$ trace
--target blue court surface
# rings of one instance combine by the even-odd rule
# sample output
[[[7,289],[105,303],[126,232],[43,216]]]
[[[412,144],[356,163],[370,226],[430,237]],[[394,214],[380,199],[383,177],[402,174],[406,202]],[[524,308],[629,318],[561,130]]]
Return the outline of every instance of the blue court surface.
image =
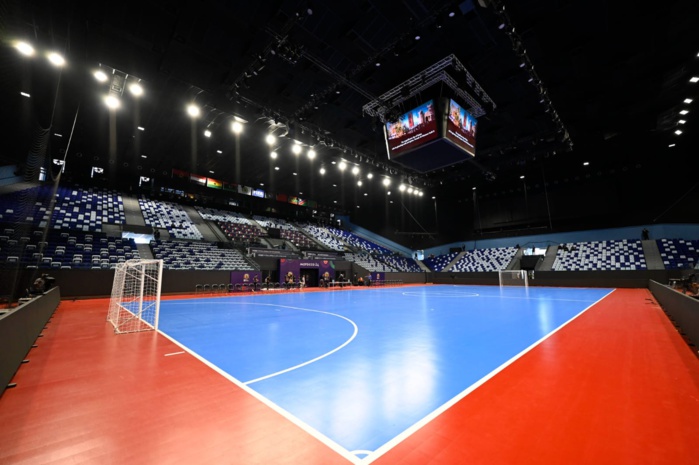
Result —
[[[297,293],[240,297],[223,297],[161,302],[160,330],[180,344],[267,399],[356,458],[367,457],[403,433],[415,427],[470,391],[527,350],[610,293],[611,289],[582,289],[560,288],[433,285],[428,286]]]

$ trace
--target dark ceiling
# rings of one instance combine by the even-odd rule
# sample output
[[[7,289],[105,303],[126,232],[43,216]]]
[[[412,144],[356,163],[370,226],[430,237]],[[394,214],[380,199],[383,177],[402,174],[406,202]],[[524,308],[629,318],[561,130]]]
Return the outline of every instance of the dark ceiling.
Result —
[[[510,192],[525,175],[532,189],[549,182],[595,177],[612,184],[620,173],[634,173],[640,187],[663,189],[665,204],[682,193],[680,186],[694,181],[689,167],[696,168],[693,105],[683,105],[683,99],[696,97],[699,86],[688,81],[699,72],[698,3],[688,0],[657,2],[643,8],[638,2],[589,2],[580,0],[456,1],[401,0],[329,2],[290,0],[243,2],[206,0],[194,2],[79,2],[1,1],[0,29],[5,43],[0,56],[0,78],[5,161],[23,162],[37,139],[37,127],[50,128],[49,154],[58,158],[67,151],[68,171],[89,173],[91,165],[105,167],[105,176],[136,183],[140,175],[153,178],[158,185],[166,185],[174,168],[279,193],[297,194],[348,209],[383,204],[387,191],[377,180],[390,175],[395,183],[410,182],[430,197],[468,200],[473,186],[492,198]],[[479,120],[476,160],[422,175],[387,161],[384,138],[376,119],[362,112],[365,104],[452,54],[462,63],[493,102],[475,92],[459,70],[449,70],[461,88],[473,96],[486,112]],[[127,75],[126,84],[139,79],[146,93],[137,100],[125,90],[121,106],[111,117],[102,99],[110,85],[97,83],[91,72],[99,68]],[[435,95],[450,95],[444,85],[439,85],[385,106],[388,111],[401,113]],[[64,53],[67,63],[59,73],[40,56],[50,49]],[[316,149],[316,160],[291,154],[292,138]],[[38,55],[30,60],[11,47],[17,38],[33,43]],[[359,165],[361,174],[340,173],[335,164],[342,159]],[[238,140],[229,129],[235,116],[247,122]],[[274,161],[263,136],[270,131],[278,136]],[[202,109],[194,121],[184,109],[192,101]],[[680,126],[678,111],[686,107],[691,111]]]

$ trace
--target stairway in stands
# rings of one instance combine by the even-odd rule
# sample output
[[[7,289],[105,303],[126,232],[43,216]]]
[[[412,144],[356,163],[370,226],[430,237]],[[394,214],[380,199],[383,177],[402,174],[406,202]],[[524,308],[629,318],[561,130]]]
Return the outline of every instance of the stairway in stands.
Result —
[[[552,245],[547,248],[546,254],[543,261],[539,267],[537,271],[551,271],[557,255],[558,245]]]
[[[450,271],[457,262],[468,252],[464,251],[461,251],[442,271],[442,272],[446,272]]]
[[[129,225],[142,226],[146,226],[144,218],[137,198],[129,196],[122,196],[122,200],[124,208],[125,223]]]
[[[209,225],[208,222],[203,219],[199,213],[194,207],[186,205],[181,205],[182,209],[185,211],[192,222],[197,229],[202,235],[204,241],[216,243],[221,241],[221,237],[216,234]]]
[[[659,251],[657,243],[655,240],[642,240],[642,246],[645,258],[646,264],[648,270],[661,270],[666,269]]]

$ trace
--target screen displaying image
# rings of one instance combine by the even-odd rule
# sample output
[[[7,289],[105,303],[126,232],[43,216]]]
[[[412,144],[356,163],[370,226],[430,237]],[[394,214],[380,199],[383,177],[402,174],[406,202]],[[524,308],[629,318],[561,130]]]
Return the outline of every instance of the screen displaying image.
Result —
[[[450,99],[447,121],[446,134],[446,138],[453,143],[464,150],[471,155],[475,155],[475,148],[476,128],[477,124],[476,119],[457,103]]]
[[[438,135],[434,104],[433,100],[430,100],[407,113],[403,114],[397,121],[385,123],[385,132],[389,158],[414,149],[429,141],[436,139]]]

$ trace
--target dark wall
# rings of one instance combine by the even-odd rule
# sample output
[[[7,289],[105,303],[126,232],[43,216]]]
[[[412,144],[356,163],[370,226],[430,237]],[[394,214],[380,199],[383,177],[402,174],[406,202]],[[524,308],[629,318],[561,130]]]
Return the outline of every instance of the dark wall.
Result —
[[[0,317],[0,396],[2,394],[34,343],[60,302],[61,296],[59,288],[53,288],[44,294],[12,310],[8,313]]]
[[[699,301],[695,299],[663,285],[653,280],[649,281],[649,289],[662,307],[667,313],[677,324],[688,339],[695,344],[699,344]]]
[[[650,279],[666,283],[670,278],[678,276],[680,272],[665,270],[639,270],[637,271],[549,271],[545,272],[535,271],[533,279],[529,279],[530,286],[574,287],[646,288]],[[499,285],[498,272],[482,273],[447,273],[432,273],[432,282],[438,284]]]
[[[669,279],[681,276],[681,271],[658,270],[660,271],[555,271],[543,272],[537,271],[530,281],[530,286],[647,288],[649,278],[665,284]],[[61,296],[70,298],[81,297],[98,297],[111,296],[114,270],[56,270],[50,274],[56,278],[56,284],[61,286]],[[194,293],[196,284],[221,284],[230,282],[230,271],[163,270],[162,294]],[[405,283],[420,283],[431,282],[438,284],[499,285],[498,272],[486,273],[447,273],[386,273],[386,280],[401,280]],[[336,261],[336,272],[342,271],[347,277],[351,277],[355,272],[362,276],[368,274],[358,265],[345,261]]]

